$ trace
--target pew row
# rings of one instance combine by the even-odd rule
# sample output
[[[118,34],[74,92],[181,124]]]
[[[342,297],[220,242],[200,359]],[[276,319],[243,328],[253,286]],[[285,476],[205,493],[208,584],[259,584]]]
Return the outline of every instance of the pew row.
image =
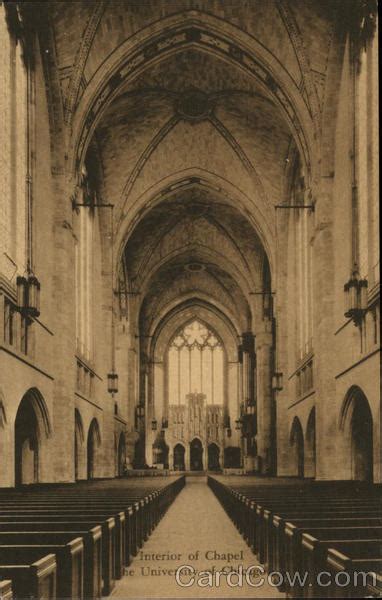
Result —
[[[0,570],[0,578],[12,580],[13,597],[17,599],[26,598],[25,590],[29,588],[28,597],[53,599],[57,597],[97,599],[112,592],[116,579],[122,577],[125,567],[143,544],[185,484],[185,476],[149,480],[109,480],[45,486],[29,486],[21,490],[0,490]],[[36,564],[45,560],[48,553],[54,561],[54,587],[49,579],[45,584],[42,576],[36,577],[36,573],[42,574],[43,569],[37,569]]]
[[[363,591],[364,595],[380,597],[382,545],[382,517],[381,486],[348,482],[285,481],[281,484],[277,479],[256,481],[253,477],[250,485],[241,478],[216,476],[207,478],[209,485],[236,526],[261,563],[267,567],[268,572],[276,572],[282,576],[278,578],[280,591],[284,591],[290,597],[325,597],[326,587],[317,582],[317,575],[326,569],[335,578],[336,571],[329,567],[330,553],[346,546],[346,551],[353,552],[347,562],[343,560],[344,570],[354,559],[359,567],[362,560],[375,569],[373,584],[368,583]],[[335,596],[331,585],[331,597],[343,597],[344,592],[347,597],[359,597],[360,586],[348,586],[345,593],[342,588]],[[301,575],[296,580],[295,573]]]

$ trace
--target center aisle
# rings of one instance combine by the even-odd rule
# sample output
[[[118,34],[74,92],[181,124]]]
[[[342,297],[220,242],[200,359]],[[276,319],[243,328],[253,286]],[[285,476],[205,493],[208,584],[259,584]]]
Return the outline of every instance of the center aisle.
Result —
[[[210,597],[227,598],[272,598],[281,599],[286,597],[266,582],[266,574],[264,584],[258,587],[254,587],[248,584],[244,576],[241,586],[232,587],[228,585],[226,575],[220,576],[220,585],[216,586],[216,578],[212,580],[213,586],[201,587],[198,582],[210,584],[213,575],[205,577],[201,582],[197,572],[206,571],[210,573],[223,570],[228,565],[236,571],[241,564],[244,571],[253,565],[258,566],[257,558],[250,550],[207,485],[206,477],[188,477],[186,485],[130,566],[131,573],[117,583],[111,597],[123,599],[156,598],[206,598]],[[186,588],[176,584],[175,570],[182,565],[189,565],[195,569],[195,583]],[[189,583],[192,579],[192,574],[184,574],[181,578],[181,583]],[[230,577],[233,585],[237,585],[239,577],[235,575]],[[250,580],[257,583],[262,575],[258,575]]]

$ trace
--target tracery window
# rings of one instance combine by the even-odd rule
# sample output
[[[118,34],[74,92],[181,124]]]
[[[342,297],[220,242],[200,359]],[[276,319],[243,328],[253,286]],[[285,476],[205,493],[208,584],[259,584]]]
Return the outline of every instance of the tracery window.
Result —
[[[224,348],[218,336],[197,319],[179,330],[170,343],[168,351],[168,388],[170,405],[181,405],[187,403],[187,395],[191,393],[201,393],[205,395],[207,404],[223,405],[224,391]]]

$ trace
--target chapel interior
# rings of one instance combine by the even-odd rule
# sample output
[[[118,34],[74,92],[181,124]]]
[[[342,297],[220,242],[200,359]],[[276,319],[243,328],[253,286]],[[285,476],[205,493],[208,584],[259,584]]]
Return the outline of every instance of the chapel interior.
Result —
[[[235,478],[322,486],[354,481],[374,487],[382,482],[381,445],[378,136],[378,50],[376,0],[50,0],[46,2],[0,2],[0,174],[0,494],[18,494],[20,490],[63,489],[131,481],[180,481],[183,474]]]

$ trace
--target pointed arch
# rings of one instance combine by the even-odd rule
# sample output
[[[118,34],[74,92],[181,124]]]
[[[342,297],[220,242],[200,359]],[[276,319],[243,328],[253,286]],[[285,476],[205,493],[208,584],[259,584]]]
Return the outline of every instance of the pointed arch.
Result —
[[[24,395],[19,405],[16,416],[15,423],[15,484],[18,485],[37,483],[40,479],[41,475],[41,464],[44,458],[45,441],[50,437],[52,432],[48,410],[43,397],[37,388],[31,388]]]
[[[208,470],[215,471],[219,471],[221,468],[221,451],[219,445],[213,442],[208,445],[207,451],[208,453]]]
[[[5,400],[4,395],[1,389],[0,390],[0,428],[4,428],[7,422],[7,419],[5,409]]]
[[[345,456],[347,456],[349,469],[350,478],[354,480],[369,481],[373,481],[373,418],[370,406],[367,398],[362,389],[354,385],[349,390],[345,397],[340,413],[339,424],[339,428],[342,433],[345,444]]]
[[[96,476],[98,468],[97,460],[98,456],[98,450],[101,445],[101,437],[99,425],[97,418],[93,418],[90,424],[88,432],[87,441],[87,479],[94,479]]]
[[[75,417],[74,422],[75,427],[74,436],[74,452],[75,476],[75,480],[85,479],[84,469],[85,465],[85,451],[84,444],[85,438],[83,422],[80,412],[76,407],[75,412]]]
[[[184,444],[178,443],[174,446],[173,453],[173,469],[176,471],[185,471],[185,456],[186,450]]]
[[[121,432],[118,439],[117,454],[117,473],[119,477],[123,476],[125,471],[126,455],[126,445],[125,436],[124,432]]]
[[[196,471],[200,471],[204,470],[204,447],[202,442],[199,436],[194,436],[190,443],[190,469]]]
[[[212,54],[240,69],[256,81],[281,110],[293,133],[307,167],[307,172],[310,172],[317,144],[315,140],[316,126],[303,97],[297,86],[281,63],[261,44],[254,38],[232,24],[224,21],[224,28],[220,19],[208,13],[193,9],[174,14],[146,27],[130,37],[116,48],[108,57],[89,82],[80,100],[73,118],[73,135],[69,151],[73,172],[81,163],[96,126],[105,110],[126,84],[152,65],[188,47],[197,48],[202,52]]]
[[[315,477],[316,473],[316,410],[314,406],[310,411],[309,415],[306,428],[305,441],[305,454],[304,477]]]
[[[290,434],[291,465],[292,470],[291,475],[299,477],[304,477],[304,439],[303,430],[301,424],[300,419],[296,416],[293,421]]]

